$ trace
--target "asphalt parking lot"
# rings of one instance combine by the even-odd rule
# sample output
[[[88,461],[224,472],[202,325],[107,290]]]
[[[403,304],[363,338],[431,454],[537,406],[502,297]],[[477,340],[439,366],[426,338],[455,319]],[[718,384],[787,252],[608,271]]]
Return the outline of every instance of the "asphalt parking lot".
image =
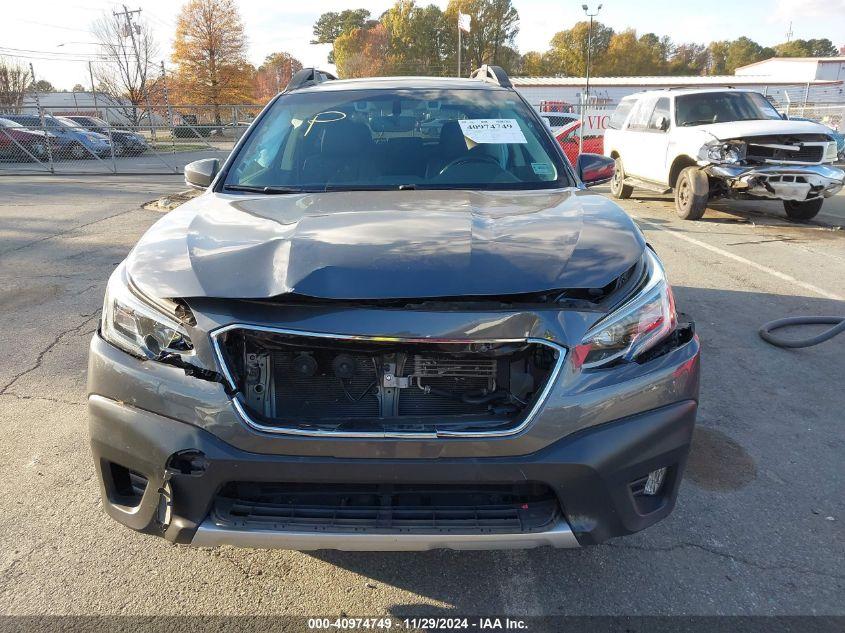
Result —
[[[845,614],[845,504],[842,457],[845,446],[845,336],[812,349],[788,351],[768,347],[755,333],[762,322],[794,314],[845,314],[845,231],[836,228],[845,197],[839,195],[820,222],[805,226],[786,223],[777,204],[724,206],[695,223],[676,220],[667,197],[647,196],[623,203],[664,259],[681,309],[695,319],[702,344],[701,409],[690,465],[673,516],[648,531],[585,550],[492,552],[362,553],[189,549],[131,532],[108,519],[102,511],[88,448],[85,391],[87,345],[97,326],[106,279],[141,234],[161,215],[140,208],[141,203],[185,187],[178,175],[89,178],[55,177],[0,178],[0,481],[0,614],[263,614],[332,615],[587,614]]]

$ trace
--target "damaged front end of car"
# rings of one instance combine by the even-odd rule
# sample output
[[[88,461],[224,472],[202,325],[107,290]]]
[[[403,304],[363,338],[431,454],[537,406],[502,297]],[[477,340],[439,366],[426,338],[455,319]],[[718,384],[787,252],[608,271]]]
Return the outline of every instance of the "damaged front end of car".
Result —
[[[100,331],[92,342],[89,371],[92,446],[107,513],[127,526],[180,543],[352,549],[380,548],[578,546],[643,529],[666,516],[674,505],[692,432],[698,393],[698,344],[692,323],[678,313],[661,263],[647,246],[638,260],[604,287],[492,296],[373,300],[329,300],[288,294],[264,299],[189,298],[160,300],[142,292],[122,265],[110,279]],[[369,503],[374,494],[389,501],[369,523]],[[438,513],[436,525],[420,524],[420,513]],[[467,527],[465,515],[493,517]],[[350,515],[366,527],[349,531]],[[502,524],[501,512],[515,516]]]
[[[836,158],[836,143],[824,135],[812,134],[803,134],[723,140],[716,139],[703,145],[698,154],[698,162],[710,180],[710,197],[726,197],[744,199],[762,199],[804,202],[833,196],[840,191],[845,183],[845,171],[831,165]]]

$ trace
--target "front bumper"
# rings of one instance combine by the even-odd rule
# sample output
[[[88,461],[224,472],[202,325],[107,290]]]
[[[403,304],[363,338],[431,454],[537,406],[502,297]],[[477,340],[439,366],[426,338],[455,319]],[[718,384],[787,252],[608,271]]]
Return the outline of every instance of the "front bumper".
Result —
[[[543,545],[566,547],[596,544],[611,537],[639,531],[667,516],[674,506],[693,431],[697,402],[688,400],[581,431],[532,454],[506,457],[433,459],[366,459],[255,454],[238,449],[197,427],[96,395],[89,398],[91,444],[105,508],[109,516],[134,529],[163,536],[174,542],[202,546],[223,544],[293,549],[412,550],[444,547],[461,549],[533,547]],[[513,534],[407,533],[390,532],[243,530],[216,521],[212,509],[217,492],[230,481],[313,483],[493,484],[528,481],[544,483],[556,493],[563,517],[548,530]],[[148,481],[138,503],[126,504],[112,477],[113,464],[143,475]],[[664,466],[670,469],[658,498],[651,497],[645,510],[632,492],[631,483]],[[174,455],[191,450],[196,468],[175,467]]]
[[[725,181],[728,194],[741,197],[801,201],[815,198],[832,196],[840,191],[845,183],[845,170],[827,165],[807,165],[734,166],[710,164],[704,168],[708,176]]]

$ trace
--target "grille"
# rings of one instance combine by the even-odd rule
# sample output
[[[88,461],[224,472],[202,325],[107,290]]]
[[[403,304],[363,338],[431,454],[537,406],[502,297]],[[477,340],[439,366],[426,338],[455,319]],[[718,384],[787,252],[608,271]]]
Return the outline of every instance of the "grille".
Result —
[[[773,160],[795,162],[818,163],[823,159],[824,147],[817,145],[804,145],[795,151],[791,151],[782,149],[750,144],[748,150],[748,158],[752,160]]]
[[[233,526],[259,529],[411,532],[512,533],[535,531],[546,528],[556,520],[560,513],[557,498],[545,484],[526,482],[519,484],[466,486],[444,485],[364,485],[259,483],[234,482],[227,484],[215,500],[214,511],[217,522]]]
[[[550,377],[559,365],[559,351],[550,344],[537,341],[484,341],[402,340],[316,335],[295,332],[255,330],[238,327],[215,340],[218,351],[239,390],[238,402],[248,413],[243,416],[249,425],[264,431],[328,432],[342,434],[430,434],[472,432],[503,434],[528,423],[527,413],[548,388]]]

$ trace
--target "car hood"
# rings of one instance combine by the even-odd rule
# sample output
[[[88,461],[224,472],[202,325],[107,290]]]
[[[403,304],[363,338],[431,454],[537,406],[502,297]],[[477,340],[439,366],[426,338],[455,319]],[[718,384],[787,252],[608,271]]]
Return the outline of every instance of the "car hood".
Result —
[[[168,213],[143,236],[127,258],[128,275],[142,291],[156,297],[267,298],[289,293],[328,299],[372,299],[446,297],[515,294],[567,288],[604,287],[640,259],[646,242],[630,218],[611,200],[579,189],[546,191],[504,192],[437,191],[341,192],[284,195],[236,196],[209,192]]]
[[[757,136],[792,134],[823,134],[830,135],[830,130],[824,126],[815,122],[788,120],[773,119],[769,120],[758,120],[717,123],[692,127],[688,129],[702,132],[708,136],[712,135],[721,140],[725,140]]]

